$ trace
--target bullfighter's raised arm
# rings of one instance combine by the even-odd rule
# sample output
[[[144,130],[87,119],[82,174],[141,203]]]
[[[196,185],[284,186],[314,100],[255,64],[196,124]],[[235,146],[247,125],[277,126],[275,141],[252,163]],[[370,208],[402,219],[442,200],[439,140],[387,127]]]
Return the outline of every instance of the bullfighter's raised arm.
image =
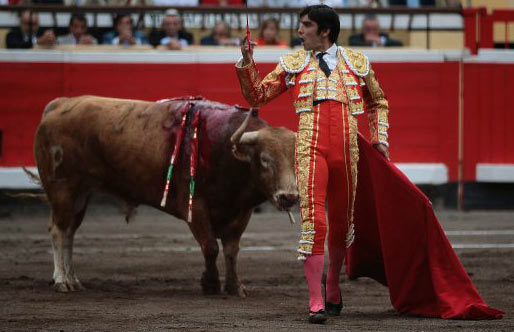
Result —
[[[236,70],[243,95],[249,104],[253,107],[259,107],[267,103],[288,89],[286,84],[287,74],[280,64],[263,79],[261,79],[253,58],[253,46],[248,50],[246,38],[241,48],[243,56],[236,64]]]

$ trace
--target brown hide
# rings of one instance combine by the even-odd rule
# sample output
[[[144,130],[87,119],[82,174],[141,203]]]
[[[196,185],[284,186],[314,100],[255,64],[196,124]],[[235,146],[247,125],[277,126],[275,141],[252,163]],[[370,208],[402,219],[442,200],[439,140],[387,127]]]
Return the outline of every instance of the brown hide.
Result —
[[[34,152],[42,184],[52,208],[51,232],[55,246],[60,232],[74,231],[80,225],[90,194],[95,191],[104,191],[121,198],[131,205],[147,204],[185,220],[187,216],[189,181],[190,141],[192,133],[190,120],[186,128],[181,150],[174,169],[170,191],[165,208],[160,205],[170,158],[181,122],[181,109],[187,101],[175,100],[159,103],[88,96],[71,98],[59,98],[48,104],[35,137]],[[233,156],[230,136],[242,125],[247,113],[235,107],[205,100],[195,100],[193,112],[200,112],[199,137],[199,153],[192,223],[190,227],[201,246],[206,260],[206,271],[202,280],[204,292],[216,292],[217,271],[215,267],[215,260],[218,250],[215,238],[238,243],[254,207],[268,198],[278,208],[288,208],[295,204],[298,196],[294,178],[294,134],[287,129],[270,127],[259,117],[250,118],[245,131],[258,133],[251,144],[238,144],[247,157],[243,162]],[[235,257],[231,266],[227,266],[227,289],[242,295],[242,288],[235,272]],[[66,280],[66,272],[62,282],[68,290],[73,289]],[[59,284],[62,278],[57,278],[54,283]]]

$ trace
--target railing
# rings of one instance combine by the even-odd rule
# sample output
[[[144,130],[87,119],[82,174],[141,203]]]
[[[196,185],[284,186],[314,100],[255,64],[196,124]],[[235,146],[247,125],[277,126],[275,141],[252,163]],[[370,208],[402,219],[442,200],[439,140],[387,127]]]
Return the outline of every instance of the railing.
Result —
[[[426,48],[431,49],[430,31],[463,31],[461,19],[461,10],[456,8],[418,8],[388,7],[386,8],[335,8],[336,12],[340,15],[342,28],[356,32],[360,26],[359,15],[374,14],[380,18],[390,19],[386,27],[382,24],[382,28],[390,31],[401,30],[426,32]],[[298,25],[298,14],[302,8],[276,8],[214,7],[202,6],[200,7],[174,7],[182,17],[186,28],[197,27],[201,29],[209,28],[217,21],[222,20],[228,22],[233,28],[244,29],[248,14],[250,27],[254,29],[258,28],[263,20],[269,17],[275,17],[280,20],[281,28],[290,30],[291,39],[295,36]],[[130,7],[54,6],[38,5],[36,6],[0,6],[0,14],[8,12],[18,13],[24,10],[29,10],[34,12],[51,14],[51,21],[49,25],[55,27],[66,27],[68,23],[65,19],[58,19],[60,14],[83,13],[91,17],[92,28],[112,26],[112,16],[116,13],[129,13],[137,16],[136,27],[158,27],[165,11],[171,7],[155,7],[151,6],[139,7]],[[0,26],[4,28],[16,25],[12,20],[0,19]],[[450,15],[459,16],[451,18],[445,23],[441,23],[441,17]],[[6,24],[1,22],[11,22]]]
[[[465,44],[470,50],[472,54],[477,54],[479,48],[494,48],[494,23],[504,23],[504,33],[505,39],[504,46],[506,50],[510,48],[509,28],[508,23],[514,22],[514,10],[495,10],[490,14],[488,14],[485,8],[473,8],[471,9],[465,9],[463,12],[465,28]]]

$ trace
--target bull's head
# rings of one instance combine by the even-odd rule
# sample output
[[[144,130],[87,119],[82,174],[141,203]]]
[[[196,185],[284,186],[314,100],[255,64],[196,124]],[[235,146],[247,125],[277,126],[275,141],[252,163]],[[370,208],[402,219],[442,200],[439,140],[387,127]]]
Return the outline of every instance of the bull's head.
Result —
[[[293,132],[284,128],[266,127],[255,131],[245,132],[251,116],[252,110],[248,115],[240,127],[231,137],[233,155],[239,160],[249,163],[257,184],[274,206],[281,210],[288,210],[298,201],[298,192],[296,184],[294,166],[294,148],[295,136]]]

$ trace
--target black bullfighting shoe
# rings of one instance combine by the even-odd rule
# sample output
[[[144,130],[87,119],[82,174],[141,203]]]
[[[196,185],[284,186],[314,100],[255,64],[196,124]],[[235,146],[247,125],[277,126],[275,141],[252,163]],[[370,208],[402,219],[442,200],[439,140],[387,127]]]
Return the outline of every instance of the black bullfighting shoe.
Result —
[[[325,311],[324,310],[320,310],[316,312],[310,311],[309,316],[309,322],[313,324],[324,324],[327,319],[327,316]]]
[[[340,300],[338,304],[334,304],[330,302],[326,302],[325,304],[325,308],[328,315],[331,316],[339,316],[343,306],[343,303],[341,293],[340,295]]]

